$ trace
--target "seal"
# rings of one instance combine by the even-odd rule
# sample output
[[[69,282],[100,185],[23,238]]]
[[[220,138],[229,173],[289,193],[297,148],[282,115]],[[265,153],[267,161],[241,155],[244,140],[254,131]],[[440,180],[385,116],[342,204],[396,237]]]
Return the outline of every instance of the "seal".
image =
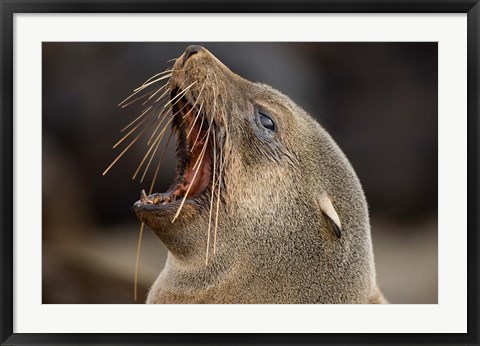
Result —
[[[235,74],[206,49],[200,46],[189,46],[176,61],[172,70],[155,79],[168,78],[164,91],[168,98],[167,107],[172,110],[166,118],[177,138],[178,167],[176,180],[167,192],[150,194],[143,193],[134,206],[135,214],[158,236],[169,251],[167,262],[148,294],[146,303],[385,303],[384,298],[377,286],[367,204],[360,182],[348,160],[328,133],[310,116],[285,95],[267,85],[248,81]]]

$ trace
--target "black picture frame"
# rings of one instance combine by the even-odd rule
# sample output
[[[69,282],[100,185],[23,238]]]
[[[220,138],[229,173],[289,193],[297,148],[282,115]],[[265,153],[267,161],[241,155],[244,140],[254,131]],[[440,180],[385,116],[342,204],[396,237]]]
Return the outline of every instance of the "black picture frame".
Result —
[[[68,344],[122,345],[185,344],[351,344],[425,344],[478,345],[479,309],[479,279],[478,252],[479,248],[478,227],[478,162],[479,104],[480,48],[479,29],[480,7],[479,0],[424,0],[420,1],[356,0],[271,0],[255,1],[247,0],[221,1],[163,0],[83,1],[49,0],[32,1],[0,0],[2,34],[1,41],[1,177],[1,190],[2,194],[0,216],[2,227],[0,234],[1,244],[1,312],[0,337],[1,345],[43,344],[48,345]],[[468,227],[468,332],[464,334],[254,334],[116,334],[105,333],[93,334],[13,333],[13,231],[13,183],[14,179],[13,164],[13,16],[17,13],[157,13],[357,13],[467,13],[468,71]]]

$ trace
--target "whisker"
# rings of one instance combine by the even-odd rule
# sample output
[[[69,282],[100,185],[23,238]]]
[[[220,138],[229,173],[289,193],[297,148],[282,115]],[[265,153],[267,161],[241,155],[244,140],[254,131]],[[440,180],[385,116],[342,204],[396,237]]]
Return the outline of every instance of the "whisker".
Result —
[[[209,135],[212,125],[216,111],[216,102],[215,93],[215,89],[213,89],[214,97],[214,105],[212,114],[212,118],[209,124],[209,128],[207,132],[202,138],[202,142],[205,138],[205,137]],[[201,131],[200,130],[197,134],[197,137],[192,148],[194,148],[196,144],[196,140],[197,140],[199,135]],[[202,119],[202,124],[200,125],[203,125],[203,116]],[[196,163],[193,168],[194,170],[196,165]],[[192,150],[191,148],[190,153]],[[208,141],[208,136],[207,139]],[[203,106],[203,103],[202,104]]]
[[[119,145],[134,132],[152,115],[150,114],[149,116],[145,118],[141,121],[125,135],[118,141],[113,145],[113,149],[114,149]]]
[[[131,126],[137,121],[145,115],[152,107],[153,106],[150,106],[144,111],[135,119],[121,130],[120,132],[123,132]],[[114,147],[115,149],[115,146]]]
[[[155,148],[155,144],[157,144],[156,146],[158,149],[158,144],[160,144],[161,140],[161,133],[156,139],[153,144],[150,148],[145,155],[143,159],[137,168],[137,169],[132,177],[132,180],[134,180],[143,165],[143,164],[149,155],[151,151]],[[153,155],[152,156],[153,158]]]
[[[207,240],[206,257],[205,262],[206,266],[208,264],[210,237],[211,223],[212,219],[213,201],[215,189],[215,185],[216,163],[216,145],[215,132],[215,128],[213,128],[213,136],[212,134],[213,142],[213,161],[212,188],[210,204],[209,219],[207,234]]]
[[[159,168],[162,161],[165,153],[168,147],[173,134],[173,132],[170,132],[169,136],[166,143],[161,155],[155,172],[154,179],[152,180],[152,184],[150,188],[150,194],[152,193],[154,182],[158,173]],[[144,179],[150,165],[157,149],[157,148],[156,148],[154,153],[153,153],[151,158],[145,169],[145,170],[140,181],[142,183]],[[157,145],[158,148],[160,141]]]
[[[186,113],[183,117],[183,119],[180,125],[181,127],[184,124],[190,113],[190,111]],[[198,101],[202,91],[203,91],[203,86],[202,89],[196,99],[192,107],[191,106],[192,110],[196,105]],[[203,102],[202,101],[202,106],[200,108],[203,106]],[[199,114],[198,112],[197,115]],[[188,139],[188,134],[187,137]]]
[[[175,97],[171,99],[169,103],[168,103],[163,107],[168,107],[166,106],[171,105],[173,107],[178,101],[174,103],[171,103],[177,99],[177,98],[181,98],[184,94],[185,95],[188,90],[195,84],[198,82],[196,81],[195,81],[192,83],[184,89],[178,94]]]
[[[186,138],[190,138],[189,137],[191,133],[194,128],[195,125],[198,118],[201,113],[201,110],[203,106],[203,102],[202,102],[196,115],[193,123],[191,126],[191,127],[186,137]],[[202,119],[203,121],[203,116]],[[199,133],[201,132],[200,130]],[[192,108],[193,110],[193,107]]]
[[[104,176],[114,165],[128,150],[140,137],[149,127],[150,126],[146,126],[130,143],[116,158],[107,168],[102,174]]]
[[[124,108],[123,105],[125,102],[129,100],[133,97],[138,94],[138,92],[134,92],[126,98],[117,105],[118,106],[122,107],[123,108]]]
[[[150,82],[142,84],[141,86],[134,89],[134,92],[138,92],[153,84],[154,84],[160,81],[171,77],[172,76],[171,72],[170,74],[165,75]]]
[[[150,145],[150,143],[152,139],[158,130],[160,126],[166,117],[167,113],[168,114],[168,110],[164,115],[164,117],[159,123],[153,132],[148,142],[147,141],[147,145]],[[174,114],[170,117],[173,121],[173,118],[187,106],[187,104],[186,104]],[[162,111],[157,119],[159,118],[164,111]],[[172,121],[170,121],[166,123],[168,124]],[[188,112],[187,113],[188,115]]]
[[[160,133],[159,136],[163,136],[165,132],[168,128],[169,125],[173,120],[175,118],[171,117],[165,124]]]
[[[135,264],[134,283],[134,301],[137,301],[137,293],[139,264],[140,260],[140,253],[142,238],[145,224],[142,221],[140,228],[139,235],[137,243],[136,260]]]
[[[194,109],[198,102],[204,89],[206,82],[204,82],[200,91],[194,103],[191,108]],[[190,112],[188,112],[183,118],[182,122],[180,126],[183,125],[183,124],[185,121]],[[203,104],[203,102],[201,103],[200,109],[202,108]],[[187,138],[189,137],[189,134],[188,133]],[[200,113],[197,113],[197,117],[198,115]]]
[[[208,76],[205,82],[204,82],[200,91],[192,107],[193,108],[195,107],[200,99],[201,96],[204,90],[206,83],[207,79],[208,81]],[[202,103],[203,105],[203,102]]]
[[[144,105],[150,100],[158,93],[164,89],[164,88],[169,86],[169,85],[168,81],[166,84],[159,88],[146,100],[141,104]],[[167,88],[160,97],[159,97],[153,102],[155,103],[159,102],[162,98],[166,96],[169,91],[169,88]]]
[[[206,137],[208,141],[209,132],[207,129],[207,131],[203,137],[202,137],[201,141],[205,140]],[[194,170],[196,168],[197,164],[201,163],[197,160],[193,167],[191,168]],[[205,146],[205,144],[203,148],[202,146],[202,150],[203,150]]]
[[[137,297],[138,277],[140,257],[141,245],[143,234],[145,224],[142,221],[141,225],[138,239],[137,244],[137,250],[135,267],[134,280],[134,301],[137,301]],[[171,132],[159,161],[156,167],[155,173],[150,186],[148,195],[151,195],[153,191],[154,186],[158,176],[159,168],[166,150],[169,144],[170,140],[172,136]],[[155,151],[152,155],[150,160],[145,170],[140,182],[142,183],[145,176],[152,160],[155,155]],[[159,141],[157,144],[157,148],[160,143]]]
[[[136,89],[133,94],[132,94],[118,105],[123,105],[123,108],[149,95],[151,95],[143,104],[147,102],[168,85],[168,81],[166,84],[155,91],[149,92],[133,100],[127,104],[124,103],[142,90],[143,90],[149,85],[151,85],[167,77],[165,76],[171,77],[172,69],[161,72],[151,77],[146,81],[145,81],[141,87]],[[134,280],[134,301],[137,301],[137,295],[138,277],[141,245],[144,227],[143,221],[141,224],[137,246]],[[151,194],[158,175],[158,173],[163,156],[170,141],[172,134],[171,132],[156,168],[154,176],[151,183],[149,194]],[[104,176],[115,163],[136,141],[148,127],[143,130],[116,159],[111,164],[103,173]],[[163,134],[161,133],[158,138],[160,138],[142,176],[141,181],[142,183],[144,178],[161,141]],[[152,107],[150,107],[122,130],[122,132],[133,124],[147,113]],[[167,91],[155,101],[158,102],[168,91]],[[167,75],[158,79],[153,81],[156,77],[163,75]],[[157,119],[159,119],[162,112],[160,112]],[[147,116],[142,122],[146,120]]]
[[[120,108],[125,108],[138,101],[150,95],[156,91],[154,90],[151,91],[145,94],[140,96],[129,102],[124,104],[120,104],[118,105],[122,107]]]
[[[149,195],[151,195],[153,191],[153,189],[157,179],[160,166],[161,162],[161,161],[157,164],[153,179],[152,180],[149,191]],[[164,150],[165,152],[165,149]],[[143,177],[142,178],[143,180]]]
[[[143,183],[143,181],[150,166],[152,161],[155,156],[160,144],[162,139],[160,139],[155,147],[154,151],[151,156],[148,162],[140,180],[140,183]]]
[[[154,153],[152,156],[152,159],[157,150],[161,140],[163,137],[165,132],[168,128],[168,125],[172,122],[173,118],[171,118],[165,125],[161,132],[160,133],[157,137],[153,144],[150,148],[142,161],[137,169],[137,170],[132,178],[132,180],[134,180],[144,162],[153,148],[155,147],[155,143],[157,143]],[[147,168],[145,169],[148,169],[148,165]]]
[[[167,117],[169,110],[165,113],[164,112],[166,111],[162,110],[157,117],[156,120],[159,120],[161,116],[162,118],[158,123],[158,124],[152,133],[148,141],[147,140],[147,145],[150,146],[151,141],[162,124],[163,122]],[[170,117],[173,118],[173,116]],[[169,123],[168,121],[167,124]]]
[[[126,102],[143,90],[148,86],[146,85],[144,86],[142,86],[134,90],[134,92],[129,96],[117,105],[120,106],[123,108],[127,106],[124,106]],[[167,77],[171,77],[171,74],[170,76]]]
[[[221,111],[224,126],[225,138],[224,143],[224,147],[228,150],[223,153],[222,158],[222,165],[226,162],[230,151],[230,147],[231,143],[230,136],[229,126],[225,112],[226,108],[225,100],[223,98],[222,101],[223,105],[222,109],[222,113]],[[225,95],[227,94],[225,88]]]
[[[202,130],[198,131],[197,135],[193,144],[191,147],[190,152],[192,152],[196,145],[201,132],[201,131]],[[203,127],[204,119],[203,115],[202,118],[202,120],[200,126],[200,130]],[[205,137],[205,134],[202,138],[203,141]]]
[[[154,75],[147,79],[142,85],[142,86],[146,84],[155,78],[161,75],[167,74],[171,74],[173,71],[173,67],[172,69],[168,69]]]
[[[138,277],[140,258],[141,246],[144,228],[145,225],[142,221],[140,228],[139,235],[137,243],[137,249],[135,266],[134,281],[134,301],[137,301],[137,297]],[[151,183],[148,194],[151,195],[153,190],[154,185],[156,181],[163,156],[167,148],[171,138],[172,132],[167,141],[167,143],[163,151],[158,164],[157,165],[154,176]],[[152,155],[150,160],[141,179],[141,183],[143,180],[157,149],[160,143],[160,140],[157,144],[155,151]]]
[[[171,117],[173,118],[185,108],[188,104],[185,104],[174,114]],[[159,127],[161,123],[160,123],[152,134],[147,144],[149,144],[151,140],[155,134]],[[186,113],[181,124],[182,125],[186,118],[189,114],[191,110],[190,111]],[[170,106],[172,107],[177,103],[180,99],[172,105]],[[160,119],[161,114],[160,112],[158,119],[159,117]],[[168,105],[168,102],[164,107]],[[193,110],[193,107],[192,108]]]
[[[218,222],[220,199],[221,179],[223,171],[223,165],[224,163],[222,154],[223,154],[222,144],[221,146],[220,144],[220,157],[221,163],[219,166],[219,170],[217,186],[217,200],[215,222],[214,232],[213,253],[215,256],[216,252],[217,234]]]

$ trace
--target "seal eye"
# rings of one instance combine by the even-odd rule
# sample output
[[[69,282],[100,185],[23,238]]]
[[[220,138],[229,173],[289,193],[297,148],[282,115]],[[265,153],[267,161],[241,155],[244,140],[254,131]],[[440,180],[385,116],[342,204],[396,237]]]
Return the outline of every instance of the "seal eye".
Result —
[[[261,111],[259,111],[259,117],[261,125],[265,128],[273,132],[275,132],[275,123],[272,118],[263,112]]]

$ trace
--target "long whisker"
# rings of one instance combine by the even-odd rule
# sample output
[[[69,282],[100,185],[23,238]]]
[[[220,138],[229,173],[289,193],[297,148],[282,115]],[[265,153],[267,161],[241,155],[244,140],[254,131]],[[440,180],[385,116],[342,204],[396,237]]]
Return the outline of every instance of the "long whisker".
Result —
[[[173,71],[173,67],[172,69],[168,69],[159,73],[156,74],[147,79],[142,85],[142,86],[148,83],[152,80],[161,75],[167,74],[171,74]]]
[[[121,130],[120,132],[123,132],[130,127],[137,121],[140,119],[151,110],[152,106],[150,106],[144,111],[135,119]],[[119,144],[118,142],[117,146]],[[114,147],[115,149],[115,146]]]
[[[195,107],[196,106],[200,96],[202,94],[203,88],[202,89],[198,95],[196,100],[195,101],[195,102],[191,108],[191,110],[184,115],[183,118],[182,122],[180,124],[181,127],[185,122],[190,114],[190,113]],[[199,112],[198,111],[197,116],[201,113]],[[199,107],[202,108],[203,104],[203,102],[202,101],[202,106]],[[188,139],[188,134],[187,137]]]
[[[207,131],[203,137],[202,137],[201,141],[203,141],[207,138],[208,141],[209,131],[208,129]],[[192,168],[194,171],[196,167],[196,166],[201,163],[199,160],[197,160]],[[202,148],[202,152],[203,150],[205,146],[205,144]],[[194,145],[196,144],[195,142]]]
[[[215,126],[212,126],[213,122],[216,112],[216,90],[217,89],[213,88],[213,94],[214,104],[212,114],[212,119],[211,119],[208,132],[213,128],[213,156],[214,154],[213,161],[212,187],[212,190],[210,204],[209,221],[208,225],[207,234],[207,244],[205,264],[208,265],[208,259],[210,244],[210,236],[212,217],[213,206],[213,202],[215,190],[215,186],[216,164],[216,139]],[[200,167],[197,168],[200,169]]]
[[[215,256],[216,252],[217,234],[218,222],[220,199],[221,179],[223,171],[223,165],[224,163],[222,153],[223,155],[222,145],[220,145],[220,157],[221,163],[219,166],[219,170],[217,186],[217,200],[215,222],[214,232],[213,253]]]
[[[144,105],[154,97],[161,91],[165,88],[169,86],[169,85],[168,81],[166,84],[159,88],[146,100],[141,104]],[[162,95],[157,98],[154,102],[155,103],[159,102],[163,97],[165,97],[170,90],[167,88],[162,94]]]
[[[154,151],[151,156],[148,162],[140,180],[140,183],[143,183],[144,178],[150,166],[152,161],[155,156],[161,142],[161,137],[160,140],[158,140],[157,144],[155,147]],[[162,137],[164,136],[160,136]]]
[[[151,91],[140,96],[127,103],[123,104],[121,104],[121,108],[125,108],[138,101],[150,95],[156,91],[154,90]]]
[[[149,127],[147,125],[130,143],[115,159],[107,168],[102,174],[103,176],[108,173],[108,172],[115,164],[129,149],[140,137]]]
[[[137,243],[137,248],[135,268],[134,279],[134,301],[137,301],[137,297],[138,277],[140,257],[141,245],[143,234],[145,224],[142,221],[140,228],[139,235]],[[161,162],[162,162],[163,156],[167,148],[171,138],[172,132],[167,141],[167,143],[163,151],[159,161],[156,168],[155,173],[150,186],[148,195],[151,195],[157,178]],[[148,164],[142,177],[141,182],[143,182],[144,177],[152,160],[156,153],[154,152]],[[159,141],[155,150],[156,151],[160,143]]]
[[[151,117],[151,114],[148,114],[150,115],[146,117],[142,120],[133,128],[118,141],[113,145],[113,149],[114,149],[119,145],[126,139],[134,132],[147,120]],[[147,127],[148,129],[148,126]]]
[[[152,149],[154,148],[155,144],[156,143],[157,143],[156,148],[158,148],[158,145],[163,137],[165,132],[168,128],[168,125],[172,122],[173,118],[171,118],[165,125],[163,129],[157,137],[155,141],[148,151],[144,158],[138,167],[137,170],[132,178],[133,179],[135,179],[141,167],[142,167],[145,160],[148,156]],[[154,155],[157,149],[155,149]],[[157,142],[158,140],[158,144]]]
[[[134,301],[137,301],[137,296],[138,276],[139,267],[141,244],[143,235],[144,227],[145,224],[142,221],[140,228],[139,235],[137,243],[136,260],[135,264],[134,283]]]
[[[134,92],[137,92],[142,90],[149,86],[158,82],[158,81],[166,79],[171,77],[172,76],[171,72],[170,74],[165,75],[150,82],[142,84],[141,86],[134,89]]]
[[[230,152],[231,141],[230,136],[229,126],[225,112],[226,107],[225,100],[226,99],[222,98],[223,107],[221,112],[224,126],[224,131],[225,135],[224,146],[221,148],[226,148],[227,150],[223,153],[222,158],[222,165],[228,160],[228,156]],[[224,95],[228,95],[226,89],[224,85],[222,85],[224,88]]]
[[[171,103],[177,99],[177,98],[181,98],[193,85],[197,83],[197,81],[195,81],[192,83],[184,89],[178,94],[168,102],[167,103],[164,107],[171,106],[173,107],[176,103]]]
[[[180,83],[180,85],[176,88],[181,91],[174,97],[175,98],[170,99],[164,107],[168,107],[166,106],[170,105],[170,107],[173,107],[172,101],[173,101],[178,98],[180,98],[184,96],[186,92],[183,88],[182,90],[184,83],[185,85],[186,80],[185,80]],[[189,87],[188,85],[187,88]]]
[[[207,234],[207,241],[206,256],[205,263],[207,266],[208,262],[209,253],[210,241],[210,234],[212,218],[213,202],[215,189],[215,185],[216,163],[216,143],[215,128],[213,128],[213,165],[212,184],[212,188],[210,204],[209,219]]]
[[[162,110],[157,117],[156,120],[158,120],[161,118],[162,118],[158,123],[147,142],[148,147],[150,145],[151,141],[156,134],[158,130],[164,121],[167,117],[172,119],[173,119],[173,116],[169,117],[168,117],[168,113],[170,110],[169,108],[165,113],[165,110]],[[169,122],[166,123],[169,124]]]
[[[221,114],[224,127],[224,138],[223,145],[220,145],[220,158],[221,162],[219,166],[218,182],[217,197],[217,204],[215,221],[214,240],[213,250],[214,256],[216,253],[217,236],[218,228],[218,220],[219,214],[220,200],[222,180],[225,164],[227,161],[227,154],[229,153],[230,143],[230,136],[228,123],[227,118],[225,113],[226,107],[225,98],[222,98],[222,109]],[[224,95],[227,95],[227,90],[226,92],[225,87],[222,83],[224,90]],[[224,152],[224,147],[226,149]]]
[[[171,132],[167,141],[166,145],[163,150],[163,151],[158,163],[157,164],[153,179],[152,180],[149,190],[149,195],[151,195],[153,191],[158,175],[159,170],[165,153],[168,146],[172,137],[173,132]],[[142,175],[142,182],[145,175],[146,171],[143,177]]]
[[[201,96],[205,86],[206,82],[204,82],[200,91],[194,103],[191,108],[194,109],[198,102]],[[189,111],[183,118],[182,122],[180,126],[184,123],[189,114]],[[202,104],[200,107],[200,109],[201,109],[203,105],[203,101]],[[197,117],[199,115],[200,113],[197,113]],[[187,138],[189,137],[187,134]],[[193,129],[193,126],[192,127]]]
[[[154,137],[160,126],[166,117],[166,116],[168,113],[169,109],[168,108],[167,113],[164,114],[164,117],[159,123],[153,132],[147,143],[147,145],[150,145],[150,143],[153,137]],[[187,104],[186,104],[174,114],[170,117],[173,121],[173,118],[187,106]],[[166,123],[168,124],[172,121],[170,121]],[[157,119],[162,115],[160,114],[158,118]],[[188,112],[187,113],[188,115]]]
[[[152,180],[149,191],[149,195],[151,195],[153,191],[154,186],[156,182],[161,163],[161,158],[160,160],[157,164],[153,179]],[[167,148],[164,148],[164,153],[166,149]],[[163,154],[162,152],[162,156],[163,158]],[[142,179],[143,181],[143,176]]]
[[[156,179],[160,165],[163,159],[165,153],[168,147],[173,134],[173,132],[170,132],[169,136],[166,143],[161,155],[155,172],[154,179],[152,180],[152,184],[150,188],[150,194],[149,192],[150,195],[153,189],[153,184]],[[157,148],[156,148],[154,153],[153,153],[151,158],[145,169],[145,170],[140,181],[142,183],[144,179],[150,165],[157,149]],[[157,146],[158,147],[158,143]]]
[[[145,225],[142,221],[140,228],[139,235],[137,243],[137,247],[135,267],[134,280],[134,301],[137,301],[137,297],[138,277],[140,258],[141,246],[144,228]],[[164,154],[169,143],[171,138],[171,133],[170,135],[159,162],[157,165],[154,176],[151,183],[149,191],[149,195],[151,195],[155,183],[157,178],[161,162]],[[141,179],[141,183],[142,182],[154,156],[157,149],[160,143],[160,140],[157,144],[155,151],[152,155],[150,160]]]
[[[136,260],[135,264],[134,281],[134,301],[137,301],[137,297],[138,277],[140,258],[141,246],[144,229],[145,224],[142,221],[140,228],[139,235],[137,243]],[[149,191],[149,195],[151,195],[155,183],[157,178],[160,166],[163,156],[170,141],[172,133],[171,133],[167,141],[167,143],[161,156],[156,168],[154,176],[151,183]],[[143,182],[144,177],[152,160],[156,153],[154,152],[148,164],[142,177],[141,182]],[[155,150],[156,151],[160,142],[159,140]]]
[[[193,130],[197,120],[198,119],[200,114],[201,114],[201,111],[203,106],[203,102],[202,102],[196,115],[193,123],[192,124],[190,129],[186,137],[186,138],[190,138],[189,137],[192,131]],[[203,121],[203,116],[202,119]],[[193,107],[192,108],[193,110]]]
[[[145,155],[143,159],[137,168],[137,169],[132,177],[132,180],[134,180],[143,165],[143,164],[149,155],[152,150],[156,147],[158,148],[158,144],[160,144],[161,140],[161,133],[155,140],[153,144],[150,148]],[[156,146],[154,145],[157,144]]]
[[[141,91],[145,89],[148,85],[146,85],[135,89],[133,93],[125,99],[118,104],[119,106],[123,106],[126,102],[136,95]],[[165,78],[169,78],[171,77],[171,73],[170,75],[164,76]]]
[[[134,301],[138,301],[137,300],[138,275],[139,269],[140,255],[141,245],[143,234],[145,224],[142,221],[140,228],[139,237],[137,243],[137,248],[135,268],[134,279]],[[124,108],[131,104],[151,94],[153,94],[148,98],[146,102],[149,100],[167,85],[169,84],[167,82],[164,86],[155,91],[152,91],[135,99],[127,104],[124,103],[138,93],[136,92],[120,103]],[[165,74],[171,78],[171,71],[174,69],[170,69],[159,73],[149,78],[142,86],[145,86],[151,81],[158,76]],[[117,161],[140,136],[140,134],[124,151],[107,169],[103,174],[104,176],[112,166]],[[157,177],[160,165],[160,161],[156,169],[154,177],[151,184],[149,194],[151,194],[154,185]],[[146,114],[152,107],[150,107],[126,127],[122,132],[127,128],[134,124],[138,120]],[[155,154],[155,151],[152,156],[142,177],[142,181]],[[154,83],[153,81],[152,84],[159,81],[161,79],[157,79]],[[156,148],[157,148],[161,141],[158,141]],[[167,147],[171,137],[171,135],[168,140]],[[143,90],[143,87],[137,91]]]
[[[194,142],[192,146],[191,147],[190,152],[192,152],[196,145],[200,135],[201,131],[202,130],[200,130],[199,130],[196,137]],[[204,118],[202,115],[202,120],[200,125],[200,129],[203,127],[204,119]],[[205,138],[205,134],[202,138],[202,140]]]

